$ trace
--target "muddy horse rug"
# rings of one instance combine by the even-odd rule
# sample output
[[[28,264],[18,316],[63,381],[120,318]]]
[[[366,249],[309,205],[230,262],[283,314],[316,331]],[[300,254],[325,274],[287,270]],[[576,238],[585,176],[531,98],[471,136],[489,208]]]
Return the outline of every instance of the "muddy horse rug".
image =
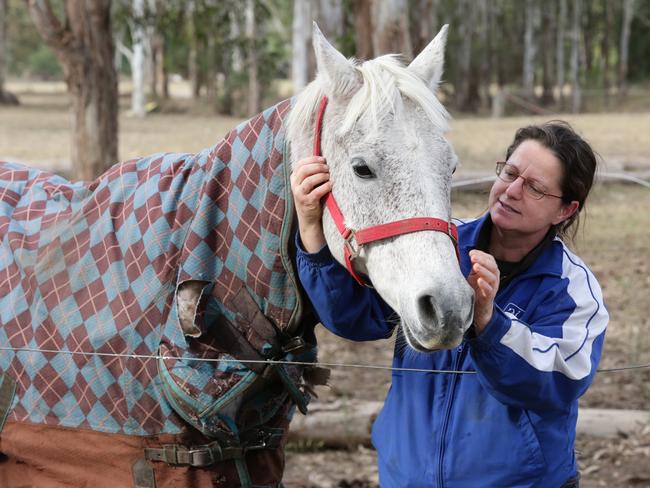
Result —
[[[160,154],[116,165],[92,183],[73,183],[55,175],[13,164],[0,163],[0,427],[0,486],[64,486],[123,487],[278,486],[282,477],[284,435],[295,408],[305,411],[315,368],[263,364],[266,359],[314,360],[310,331],[314,321],[304,316],[291,261],[292,208],[284,124],[292,102],[284,101],[235,128],[220,144],[196,154]]]

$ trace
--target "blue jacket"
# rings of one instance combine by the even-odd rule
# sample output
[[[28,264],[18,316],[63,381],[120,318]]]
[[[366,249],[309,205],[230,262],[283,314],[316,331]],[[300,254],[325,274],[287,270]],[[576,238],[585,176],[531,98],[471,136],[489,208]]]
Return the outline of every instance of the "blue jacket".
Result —
[[[498,291],[492,320],[478,337],[466,338],[457,349],[425,354],[402,347],[395,348],[393,367],[465,371],[469,374],[422,373],[393,371],[391,386],[382,410],[373,427],[372,440],[378,452],[379,474],[382,487],[559,487],[577,472],[574,446],[579,398],[592,382],[601,354],[608,317],[599,284],[584,263],[557,238],[549,243],[533,263]],[[333,258],[326,247],[316,254],[307,254],[299,248],[297,262],[300,279],[322,323],[332,332],[347,339],[362,341],[389,337],[393,333],[388,318],[393,312],[372,289],[359,286]],[[466,277],[470,270],[469,251],[475,247],[484,218],[459,225],[461,268]]]

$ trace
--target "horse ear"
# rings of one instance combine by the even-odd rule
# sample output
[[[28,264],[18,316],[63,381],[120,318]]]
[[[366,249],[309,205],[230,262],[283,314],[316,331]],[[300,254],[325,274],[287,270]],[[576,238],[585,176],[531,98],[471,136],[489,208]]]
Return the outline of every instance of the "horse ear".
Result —
[[[330,44],[320,30],[315,21],[313,24],[313,46],[315,51],[318,76],[324,78],[326,91],[330,96],[349,97],[361,87],[362,81],[361,77],[353,63],[345,58],[335,47]]]
[[[444,51],[447,39],[448,31],[448,24],[445,24],[436,36],[414,60],[410,64],[408,69],[415,73],[426,82],[432,91],[436,91],[442,75],[444,63]]]

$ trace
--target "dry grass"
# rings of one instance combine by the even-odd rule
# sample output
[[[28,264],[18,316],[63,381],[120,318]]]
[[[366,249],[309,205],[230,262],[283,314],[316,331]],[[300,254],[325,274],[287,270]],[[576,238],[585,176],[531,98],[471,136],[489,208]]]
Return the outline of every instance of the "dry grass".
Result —
[[[64,171],[70,168],[68,99],[62,83],[20,83],[9,83],[8,88],[18,95],[22,103],[21,107],[0,107],[0,158],[24,161],[36,166]],[[154,113],[143,119],[131,118],[127,115],[129,100],[125,94],[120,100],[121,107],[119,143],[120,159],[124,160],[137,156],[161,151],[180,152],[194,152],[212,145],[241,120],[236,118],[216,116],[207,103],[193,104],[189,101],[187,87],[181,83],[173,83],[171,92],[175,99],[171,113]],[[639,165],[650,169],[650,113],[610,113],[591,115],[575,115],[565,114],[557,116],[569,122],[592,143],[605,161],[604,169],[615,170],[624,164]],[[457,177],[476,172],[492,172],[494,161],[501,159],[516,129],[524,125],[546,121],[548,117],[529,116],[498,119],[474,118],[459,118],[453,121],[449,136],[462,162]],[[123,94],[128,93],[129,86],[125,84],[120,86]]]
[[[67,94],[58,91],[50,92],[48,86],[36,85],[25,91],[13,90],[20,97],[21,105],[17,107],[0,107],[0,159],[20,161],[45,169],[64,172],[70,169],[70,140],[68,102]],[[187,99],[175,100],[172,113],[153,113],[144,119],[128,117],[128,98],[122,97],[120,101],[121,111],[119,122],[119,158],[124,160],[157,152],[196,152],[219,141],[240,119],[215,115],[204,106],[193,107]]]
[[[615,170],[626,164],[640,165],[650,168],[650,139],[647,135],[650,131],[650,113],[610,113],[579,115],[562,114],[554,117],[567,121],[587,139],[602,157],[605,163],[604,169],[611,171]],[[516,129],[525,125],[541,123],[547,121],[548,117],[531,116],[499,119],[458,118],[453,122],[450,138],[462,163],[463,170],[476,171],[492,171],[494,162],[504,157],[505,150],[511,141]]]

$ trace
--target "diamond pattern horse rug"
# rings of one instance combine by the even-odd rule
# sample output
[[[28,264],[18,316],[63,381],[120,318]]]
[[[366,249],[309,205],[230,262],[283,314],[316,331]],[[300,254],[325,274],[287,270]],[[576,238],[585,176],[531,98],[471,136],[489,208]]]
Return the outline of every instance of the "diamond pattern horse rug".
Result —
[[[6,458],[0,465],[0,483],[3,487],[3,465],[39,463],[38,456],[60,459],[35,474],[20,472],[18,477],[31,476],[33,486],[91,486],[202,486],[277,485],[281,479],[284,432],[295,405],[304,410],[307,400],[302,367],[263,364],[263,359],[315,359],[301,336],[305,320],[290,258],[292,212],[283,124],[292,104],[286,100],[235,128],[220,144],[196,154],[159,154],[118,164],[92,183],[72,183],[59,176],[9,163],[0,163],[0,360],[5,404],[0,413],[0,424],[6,416],[0,447]],[[196,292],[187,309],[178,296],[190,289]],[[124,447],[124,463],[114,455],[116,442]],[[184,312],[191,315],[188,324],[179,319]]]

